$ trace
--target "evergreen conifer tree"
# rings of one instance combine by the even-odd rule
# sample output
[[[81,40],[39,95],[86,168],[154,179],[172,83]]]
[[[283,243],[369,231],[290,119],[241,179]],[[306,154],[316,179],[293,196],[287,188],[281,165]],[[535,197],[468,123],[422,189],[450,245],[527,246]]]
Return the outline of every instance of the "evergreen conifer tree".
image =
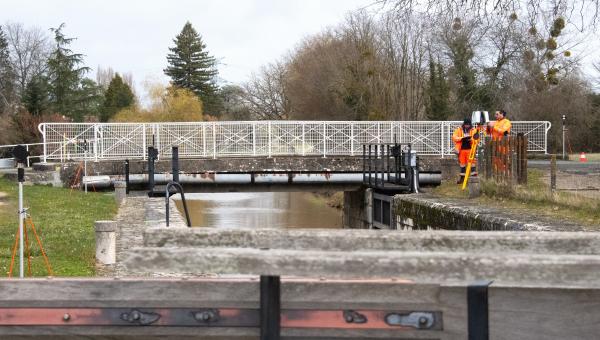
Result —
[[[7,112],[10,110],[12,100],[15,94],[15,74],[10,62],[9,56],[8,43],[1,25],[0,28],[0,114]]]
[[[171,53],[167,54],[168,66],[163,72],[171,78],[173,85],[178,87],[188,89],[195,93],[202,101],[206,110],[211,113],[218,104],[218,88],[216,84],[216,77],[218,73],[215,58],[206,51],[206,46],[197,32],[192,26],[190,22],[187,21],[181,32],[174,40],[175,46],[170,48]]]
[[[134,103],[134,95],[128,84],[124,82],[120,75],[117,72],[111,81],[104,95],[104,101],[100,113],[100,121],[105,122],[109,120],[118,112],[122,109],[132,106]]]
[[[100,110],[104,101],[104,89],[92,79],[88,78],[81,79],[80,85],[76,93],[77,102],[73,112],[75,117],[98,117],[100,114]]]
[[[40,75],[38,76],[34,76],[27,84],[21,100],[23,105],[27,110],[30,114],[38,116],[46,113],[49,107],[48,88],[48,83],[46,78]]]
[[[80,122],[83,118],[83,113],[78,108],[82,96],[80,85],[85,73],[89,71],[89,67],[80,66],[83,62],[83,55],[74,52],[67,47],[75,38],[66,38],[62,31],[64,24],[62,24],[57,28],[50,29],[55,35],[55,47],[48,60],[48,68],[50,96],[51,103],[55,112],[69,117]]]

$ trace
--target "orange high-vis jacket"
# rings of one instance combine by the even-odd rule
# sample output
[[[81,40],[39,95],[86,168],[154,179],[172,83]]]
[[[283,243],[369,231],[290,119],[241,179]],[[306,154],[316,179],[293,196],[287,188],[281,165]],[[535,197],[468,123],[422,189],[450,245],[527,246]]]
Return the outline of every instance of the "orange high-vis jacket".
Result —
[[[455,149],[460,152],[462,148],[462,138],[465,136],[462,125],[461,127],[456,128],[453,133],[452,139],[455,144]],[[469,130],[469,134],[472,138],[476,132],[476,128],[472,128]]]
[[[497,120],[493,128],[489,128],[487,132],[491,134],[493,140],[500,140],[505,136],[503,135],[508,134],[510,133],[512,124],[511,123],[507,118],[504,118],[500,120]]]

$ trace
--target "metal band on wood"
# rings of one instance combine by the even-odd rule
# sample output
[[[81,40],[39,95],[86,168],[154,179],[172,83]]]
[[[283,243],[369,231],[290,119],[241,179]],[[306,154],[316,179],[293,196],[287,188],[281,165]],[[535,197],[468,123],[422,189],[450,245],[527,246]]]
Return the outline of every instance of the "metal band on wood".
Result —
[[[263,317],[264,311],[252,309],[205,307],[199,308],[63,308],[0,308],[0,327],[9,326],[145,326],[158,327],[259,327],[264,328],[263,339],[278,339],[281,328],[312,329],[347,329],[413,331],[417,330],[430,331],[443,331],[442,313],[438,311],[405,311],[360,309],[354,310],[343,309],[335,310],[295,309],[282,310],[279,315],[273,305],[268,316]]]

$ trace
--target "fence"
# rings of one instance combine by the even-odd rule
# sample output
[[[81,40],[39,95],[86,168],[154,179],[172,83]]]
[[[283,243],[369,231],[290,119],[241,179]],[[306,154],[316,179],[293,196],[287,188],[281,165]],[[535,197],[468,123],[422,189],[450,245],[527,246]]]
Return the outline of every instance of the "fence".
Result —
[[[481,166],[483,175],[486,180],[494,180],[495,182],[509,185],[518,184],[527,184],[527,151],[526,147],[528,143],[527,137],[519,133],[517,136],[511,136],[498,141],[494,141],[487,138],[484,145]]]
[[[376,122],[340,121],[247,121],[243,122],[143,123],[41,123],[38,128],[43,136],[43,161],[91,158],[96,160],[107,159],[145,159],[147,146],[155,146],[159,151],[159,157],[170,156],[171,146],[178,145],[181,158],[209,158],[234,157],[312,156],[361,155],[363,144],[384,143],[411,143],[417,154],[446,156],[452,153],[451,133],[462,123],[457,121],[386,121]],[[547,152],[547,135],[551,123],[544,121],[529,122],[513,122],[513,133],[523,133],[529,138],[528,151],[533,152]]]

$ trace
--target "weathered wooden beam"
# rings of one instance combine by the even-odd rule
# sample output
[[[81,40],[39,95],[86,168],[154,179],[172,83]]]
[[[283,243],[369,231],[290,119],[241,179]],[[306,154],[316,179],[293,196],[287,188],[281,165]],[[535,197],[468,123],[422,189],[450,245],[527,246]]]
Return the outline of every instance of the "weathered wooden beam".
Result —
[[[338,251],[263,249],[239,248],[170,248],[158,247],[132,249],[124,263],[125,267],[132,272],[152,274],[159,273],[189,273],[200,275],[208,273],[314,277],[343,278],[386,278],[393,277],[433,283],[491,280],[504,283],[528,284],[573,285],[585,287],[600,282],[600,256],[596,255],[499,253],[442,252],[388,251],[362,251],[358,252]]]
[[[197,326],[175,327],[151,325],[143,326],[73,326],[64,321],[64,311],[56,308],[96,308],[103,311],[112,308],[136,308],[142,311],[173,308],[226,309],[244,308],[259,309],[259,290],[258,277],[238,277],[232,278],[158,279],[125,279],[121,280],[99,279],[0,279],[0,323],[8,324],[6,314],[27,307],[38,312],[42,309],[49,313],[46,322],[62,323],[60,326],[0,326],[0,339],[36,338],[45,339],[153,339],[161,337],[196,339],[258,339],[259,327],[211,327],[201,323]],[[440,339],[444,340],[467,339],[467,285],[440,285],[408,283],[398,280],[346,280],[296,279],[283,277],[281,284],[282,317],[301,310],[337,310],[343,328],[287,327],[282,320],[282,339]],[[525,287],[492,283],[488,289],[489,334],[491,340],[520,339],[595,339],[600,332],[600,289],[585,289],[569,287],[549,287],[545,285]],[[421,311],[438,312],[443,323],[441,329],[429,330],[407,329],[360,328],[362,324],[344,323],[343,311],[353,310],[368,315],[370,310],[381,310],[391,312],[410,312]]]
[[[169,327],[165,319],[174,320],[168,308],[226,309],[251,308],[258,316],[259,302],[259,277],[224,278],[175,280],[20,280],[0,280],[0,338],[21,335],[36,336],[75,337],[84,335],[91,338],[114,339],[144,339],[150,336],[188,336],[192,339],[258,339],[259,333],[258,320],[255,327],[211,327],[205,323],[200,323],[195,327],[190,327],[192,313],[183,321],[189,326]],[[282,278],[281,285],[282,318],[281,325],[282,339],[462,339],[466,338],[465,289],[460,287],[432,285],[420,285],[394,280],[359,280],[349,281]],[[131,326],[123,325],[123,320],[115,320],[120,326],[77,326],[77,308],[96,308],[99,313],[99,323],[107,320],[101,316],[111,315],[111,308],[134,308],[145,313],[155,312],[162,313],[163,321],[143,326],[139,325]],[[388,325],[372,318],[363,323],[346,321],[345,315],[351,310],[371,318],[391,313],[408,313],[417,312],[436,313],[436,325],[430,329],[421,329]],[[6,326],[8,314],[16,315],[15,308],[30,308],[32,317],[42,312],[47,314],[46,326]],[[68,322],[63,319],[67,307],[72,309],[72,317]],[[327,323],[319,322],[323,315],[328,316]]]
[[[257,229],[175,228],[148,228],[144,234],[144,245],[148,247],[210,247],[214,248],[225,247],[240,248],[348,251],[357,252],[363,250],[437,252],[468,252],[492,254],[496,253],[549,254],[600,255],[600,233],[582,232],[504,232],[452,231],[429,231],[349,230],[315,229],[305,230]]]

